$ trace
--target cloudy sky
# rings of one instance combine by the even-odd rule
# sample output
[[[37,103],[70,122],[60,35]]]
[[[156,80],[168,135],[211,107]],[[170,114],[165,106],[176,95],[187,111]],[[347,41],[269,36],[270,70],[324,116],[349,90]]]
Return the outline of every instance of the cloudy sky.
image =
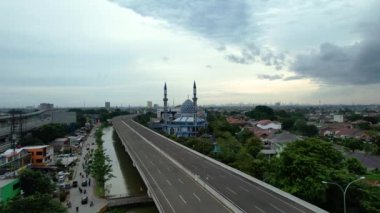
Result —
[[[60,106],[102,106],[107,99],[113,106],[144,105],[149,100],[162,105],[163,84],[167,83],[170,103],[180,104],[191,94],[193,81],[197,82],[200,104],[256,103],[269,104],[279,101],[284,104],[292,103],[321,104],[363,104],[380,103],[380,12],[380,0],[221,0],[69,0],[62,1],[40,0],[29,1],[19,0],[1,0],[0,8],[0,107],[36,106],[41,102],[50,102]]]

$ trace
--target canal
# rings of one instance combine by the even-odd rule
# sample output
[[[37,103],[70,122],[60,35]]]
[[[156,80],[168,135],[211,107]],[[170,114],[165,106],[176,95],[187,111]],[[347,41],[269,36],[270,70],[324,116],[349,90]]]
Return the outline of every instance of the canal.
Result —
[[[113,174],[115,177],[110,180],[106,183],[106,187],[109,191],[109,195],[116,195],[125,194],[129,196],[146,194],[147,190],[145,185],[137,170],[133,165],[133,163],[127,152],[125,150],[117,134],[112,127],[107,127],[103,129],[103,134],[102,139],[104,142],[105,153],[109,156],[112,162]],[[142,206],[130,208],[123,210],[123,212],[132,213],[157,213],[158,211],[154,205],[149,205],[147,206]]]

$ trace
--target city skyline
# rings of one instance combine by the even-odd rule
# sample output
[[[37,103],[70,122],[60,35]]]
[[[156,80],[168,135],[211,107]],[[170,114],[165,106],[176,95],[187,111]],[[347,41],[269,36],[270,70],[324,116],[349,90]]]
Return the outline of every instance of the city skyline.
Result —
[[[169,103],[181,104],[191,93],[192,81],[196,81],[201,105],[241,103],[254,103],[335,104],[380,104],[376,98],[380,89],[380,42],[377,36],[380,31],[380,14],[375,10],[380,6],[380,2],[373,0],[359,1],[269,1],[188,1],[138,0],[93,0],[54,2],[42,0],[29,4],[17,0],[0,2],[0,36],[4,38],[0,42],[0,91],[1,107],[17,107],[35,105],[46,102],[65,107],[104,106],[105,100],[110,101],[112,106],[145,105],[147,100],[162,106],[163,86],[167,82]]]

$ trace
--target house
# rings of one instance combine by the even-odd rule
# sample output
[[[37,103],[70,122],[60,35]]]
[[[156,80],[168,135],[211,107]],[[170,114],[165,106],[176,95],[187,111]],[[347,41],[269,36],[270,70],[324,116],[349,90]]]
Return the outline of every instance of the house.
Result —
[[[226,119],[229,124],[233,125],[242,126],[246,125],[247,122],[242,118],[240,117],[232,116],[228,116]]]
[[[256,125],[258,127],[261,129],[265,129],[266,130],[270,129],[277,130],[281,130],[282,126],[281,128],[281,123],[269,120],[261,120],[257,122]]]
[[[52,142],[50,143],[51,147],[52,145],[55,153],[63,151],[64,147],[68,147],[70,143],[70,142],[69,138],[57,138]]]
[[[301,137],[291,133],[287,132],[283,132],[281,133],[272,135],[271,137],[267,138],[266,143],[268,143],[270,148],[270,149],[275,150],[277,154],[280,154],[288,144],[302,139]]]
[[[354,138],[367,141],[371,139],[371,138],[365,131],[352,127],[354,126],[350,123],[335,123],[322,128],[321,127],[320,134],[322,136],[330,136],[338,138]]]
[[[52,146],[48,145],[42,145],[40,146],[29,146],[21,148],[24,149],[28,151],[31,155],[31,162],[33,167],[45,167],[53,163],[54,154],[54,150]]]
[[[371,137],[366,133],[362,130],[354,128],[343,128],[335,131],[335,137],[346,138],[353,138],[361,140],[365,140],[367,141],[371,139]]]
[[[251,132],[257,137],[263,140],[264,139],[265,139],[270,136],[274,134],[277,130],[271,129],[262,129],[256,126],[252,126],[254,127],[248,127],[244,128]]]

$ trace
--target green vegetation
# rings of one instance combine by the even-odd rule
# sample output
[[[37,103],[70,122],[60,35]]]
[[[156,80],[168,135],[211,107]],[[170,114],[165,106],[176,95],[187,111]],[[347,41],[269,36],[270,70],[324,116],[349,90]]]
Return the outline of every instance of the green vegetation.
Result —
[[[94,109],[82,109],[74,108],[76,109],[71,109],[68,111],[76,112],[77,114],[77,121],[80,126],[84,126],[87,121],[89,121],[89,116],[92,115],[99,115],[99,118],[100,122],[105,123],[106,123],[108,119],[112,119],[114,117],[122,115],[126,115],[131,114],[127,111],[123,111],[119,109],[115,109],[114,111],[110,111],[104,108]]]
[[[145,126],[148,126],[148,122],[152,119],[150,118],[155,118],[156,116],[156,114],[152,112],[147,112],[149,113],[141,114],[135,117],[135,121],[139,122],[140,123]]]
[[[46,175],[39,171],[35,171],[30,169],[25,169],[20,175],[20,184],[24,194],[22,197],[20,196],[13,199],[5,205],[0,205],[0,212],[7,213],[23,212],[38,213],[46,213],[55,212],[60,213],[67,212],[65,208],[55,199],[53,199],[52,195],[55,189],[55,186],[50,177]]]
[[[33,195],[38,193],[41,194],[52,194],[55,189],[54,183],[52,181],[50,177],[42,173],[42,172],[29,169],[26,169],[21,172],[19,179],[20,178],[21,189],[23,190],[25,196]]]
[[[67,212],[67,209],[62,206],[59,201],[52,199],[51,195],[47,194],[42,194],[36,193],[38,194],[31,195],[23,198],[19,197],[10,201],[7,205],[3,206],[0,206],[0,212],[5,213],[27,212],[30,213],[52,213],[50,212],[59,213],[63,213]]]
[[[95,134],[97,146],[97,148],[91,155],[91,162],[89,166],[91,175],[93,176],[96,181],[96,191],[98,195],[103,196],[104,196],[105,189],[104,191],[105,186],[105,182],[115,176],[112,173],[112,168],[111,161],[108,155],[105,154],[105,151],[103,147],[103,142],[102,138],[103,132],[103,127],[100,127],[96,132]]]
[[[64,124],[48,124],[31,131],[31,134],[29,134],[24,137],[20,140],[20,146],[39,145],[48,144],[57,138],[63,137],[71,132],[68,125]]]
[[[289,144],[279,158],[273,159],[264,176],[264,180],[269,183],[299,197],[317,205],[332,212],[340,212],[343,205],[341,197],[342,193],[336,186],[322,184],[321,181],[329,181],[344,185],[362,175],[366,173],[366,169],[362,166],[358,160],[351,158],[347,159],[338,151],[334,149],[331,143],[321,140],[312,138]],[[378,208],[380,197],[373,196],[380,190],[365,183],[355,183],[347,193],[347,205],[351,208],[359,208],[361,212],[379,212],[372,210]]]
[[[266,106],[262,106],[261,105],[257,106],[252,110],[246,113],[246,117],[247,116],[256,120],[268,119],[271,120],[275,119],[275,114],[272,108]]]
[[[224,163],[262,180],[331,212],[343,212],[343,202],[342,193],[336,185],[323,184],[322,181],[334,182],[343,186],[359,177],[368,175],[366,170],[357,159],[347,158],[339,151],[333,147],[333,143],[310,137],[317,135],[318,129],[313,125],[308,125],[304,116],[305,112],[299,111],[289,113],[282,110],[275,112],[264,106],[259,106],[246,114],[252,118],[259,119],[267,119],[269,115],[283,123],[285,129],[309,137],[304,140],[291,143],[286,147],[279,157],[265,158],[260,152],[262,145],[261,141],[250,132],[246,130],[242,130],[237,126],[228,123],[224,114],[217,112],[208,112],[208,126],[203,136],[196,138],[177,138],[173,136],[168,136],[186,146],[210,156]],[[347,192],[347,203],[348,209],[360,212],[380,212],[380,188],[371,186],[364,180],[353,184]],[[343,142],[352,150],[359,149],[352,139]],[[221,149],[219,153],[212,153],[213,137]],[[372,173],[367,176],[373,179],[379,178],[378,173]],[[362,144],[364,150],[366,143]]]

